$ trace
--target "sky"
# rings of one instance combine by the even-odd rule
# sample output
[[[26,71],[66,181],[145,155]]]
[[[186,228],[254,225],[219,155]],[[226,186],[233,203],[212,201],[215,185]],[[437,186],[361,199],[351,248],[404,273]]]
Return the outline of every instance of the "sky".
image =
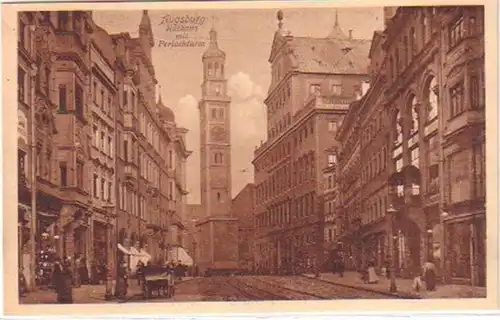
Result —
[[[188,149],[193,151],[187,162],[187,175],[188,203],[200,203],[200,171],[199,152],[200,130],[197,103],[201,97],[202,67],[201,57],[208,45],[210,28],[214,26],[218,33],[218,45],[226,54],[226,75],[228,79],[228,93],[232,100],[231,107],[231,128],[232,196],[236,196],[247,183],[253,182],[253,167],[251,163],[255,146],[266,139],[266,109],[263,103],[270,83],[270,65],[268,61],[274,34],[277,28],[276,13],[278,9],[220,10],[207,9],[189,10],[149,11],[155,41],[152,56],[154,66],[163,102],[175,112],[177,124],[189,130],[186,139]],[[284,15],[283,27],[296,36],[326,37],[334,26],[336,8],[290,8],[282,10]],[[357,8],[338,8],[338,20],[345,33],[351,29],[354,38],[371,39],[374,31],[383,28],[383,15],[382,8]],[[93,16],[96,23],[110,33],[129,32],[133,38],[138,35],[138,27],[143,11],[94,11]],[[191,29],[187,34],[187,39],[206,43],[206,47],[175,47],[159,46],[160,42],[173,41],[180,32],[168,30],[163,18],[167,15],[174,17],[191,17],[199,22],[197,30]]]

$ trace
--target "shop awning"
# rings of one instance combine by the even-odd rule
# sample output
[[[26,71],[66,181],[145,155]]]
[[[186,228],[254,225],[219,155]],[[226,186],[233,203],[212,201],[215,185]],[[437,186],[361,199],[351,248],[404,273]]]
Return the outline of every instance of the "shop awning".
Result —
[[[192,266],[193,264],[193,260],[183,247],[177,246],[171,249],[171,259],[175,262],[180,261],[182,265],[183,264],[188,266]]]
[[[132,255],[132,253],[124,247],[123,247],[119,242],[117,246],[120,251],[127,255]]]

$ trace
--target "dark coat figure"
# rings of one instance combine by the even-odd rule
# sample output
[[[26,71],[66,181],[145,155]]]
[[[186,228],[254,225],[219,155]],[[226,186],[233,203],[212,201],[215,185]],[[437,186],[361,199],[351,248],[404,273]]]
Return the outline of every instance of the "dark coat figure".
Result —
[[[118,274],[116,286],[116,290],[115,294],[117,298],[121,298],[122,299],[126,297],[128,289],[128,277],[127,266],[125,262],[122,262],[118,268]]]
[[[79,270],[81,266],[81,259],[79,255],[75,253],[72,268],[73,281],[73,285],[77,288],[81,286],[80,270],[79,272]]]
[[[337,252],[335,256],[336,272],[338,272],[339,276],[342,277],[343,277],[345,269],[345,267],[342,253],[341,252]]]
[[[78,271],[80,275],[80,278],[81,284],[90,284],[89,274],[87,266],[87,261],[85,257],[82,257],[80,261],[80,267]]]
[[[436,289],[436,281],[437,283],[436,276],[435,267],[433,263],[429,262],[426,262],[423,267],[422,277],[426,284],[426,289],[429,291],[435,291]]]
[[[58,303],[66,303],[68,304],[73,303],[72,290],[72,279],[71,266],[69,260],[65,259],[62,263],[58,261],[54,264],[54,268],[53,279],[55,288],[57,295],[57,299]]]
[[[142,261],[138,261],[136,268],[137,283],[139,287],[141,284],[141,279],[143,275],[144,269],[144,265]]]
[[[19,268],[19,289],[19,297],[23,297],[25,294],[27,290],[27,285],[25,277],[23,268]]]

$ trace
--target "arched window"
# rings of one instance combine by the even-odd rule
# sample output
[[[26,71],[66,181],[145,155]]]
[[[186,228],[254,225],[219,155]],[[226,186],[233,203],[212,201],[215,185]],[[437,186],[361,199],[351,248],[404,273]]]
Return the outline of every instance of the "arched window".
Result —
[[[215,66],[215,76],[219,76],[219,70],[220,72],[219,68],[219,65],[216,61]]]
[[[412,135],[418,133],[419,127],[419,116],[418,111],[419,105],[415,96],[413,96],[410,100],[409,108],[411,109],[409,111],[411,115],[411,121],[410,132]]]
[[[401,112],[399,111],[397,111],[395,119],[395,132],[396,138],[394,142],[396,147],[400,145],[402,143],[403,139],[402,121]]]
[[[213,75],[212,63],[210,63],[212,62],[208,63],[208,75],[211,76]]]
[[[427,91],[428,97],[428,101],[427,118],[428,122],[430,122],[434,120],[438,117],[438,88],[437,83],[435,78],[433,77],[429,84],[428,89],[427,87],[428,93]]]

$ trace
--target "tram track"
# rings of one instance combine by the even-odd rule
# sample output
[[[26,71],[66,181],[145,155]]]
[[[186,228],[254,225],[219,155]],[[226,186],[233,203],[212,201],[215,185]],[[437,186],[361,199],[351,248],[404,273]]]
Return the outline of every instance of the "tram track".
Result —
[[[235,277],[233,278],[229,278],[226,283],[234,289],[241,292],[252,300],[272,300],[276,301],[283,300],[318,300],[325,299],[325,297],[311,293],[281,286],[253,277]]]

